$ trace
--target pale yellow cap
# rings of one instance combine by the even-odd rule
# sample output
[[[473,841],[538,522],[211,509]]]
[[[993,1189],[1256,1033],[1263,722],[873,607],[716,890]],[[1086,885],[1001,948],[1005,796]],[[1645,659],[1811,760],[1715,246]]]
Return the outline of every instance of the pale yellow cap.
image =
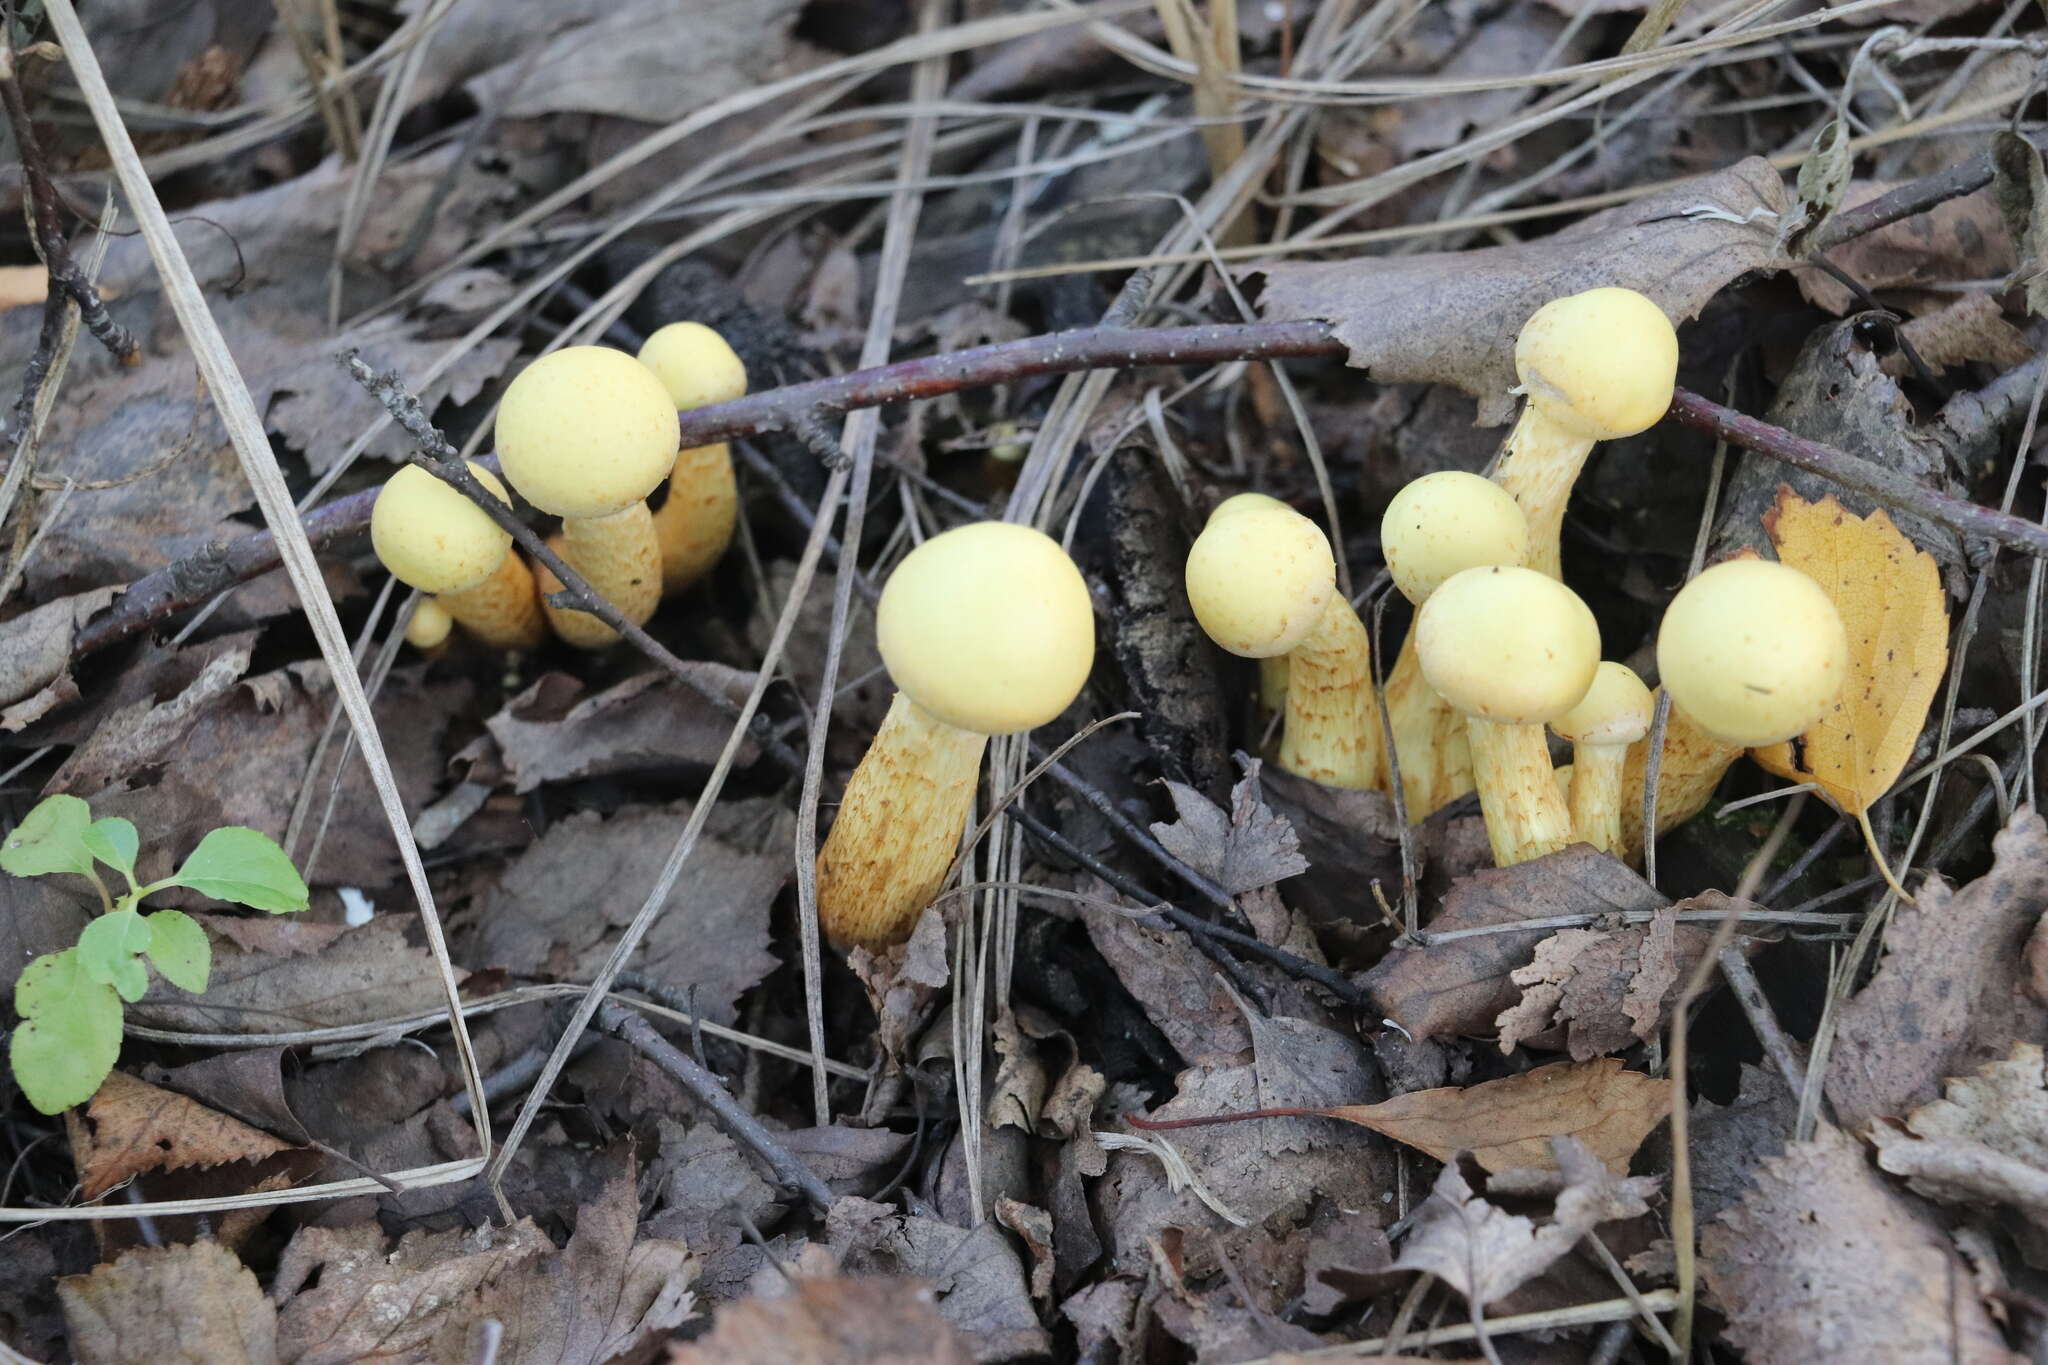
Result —
[[[1841,690],[1850,671],[1846,630],[1832,601],[1815,581],[1795,568],[1756,558],[1743,558],[1709,567],[1682,588],[1667,608],[1658,634],[1657,657],[1661,681],[1673,700],[1702,729],[1726,742],[1752,747],[1782,742],[1804,732],[1822,718]]]
[[[594,346],[567,347],[535,361],[507,386],[496,421],[496,444],[504,475],[535,508],[562,517],[591,518],[613,514],[650,494],[672,468],[679,448],[680,430],[676,407],[659,377],[625,352]]]
[[[1610,440],[1635,434],[1655,424],[1667,412],[1673,395],[1678,357],[1677,337],[1669,319],[1656,303],[1634,290],[1608,286],[1553,300],[1534,313],[1519,333],[1515,353],[1516,370],[1529,402],[1550,422],[1586,440]]]
[[[1652,722],[1655,702],[1651,692],[1630,668],[1615,661],[1600,662],[1592,684],[1584,698],[1567,712],[1549,723],[1558,735],[1577,744],[1595,746],[1627,746],[1646,738]]]
[[[1422,603],[1449,577],[1470,567],[1521,564],[1529,544],[1526,517],[1513,496],[1497,484],[1478,475],[1461,471],[1441,471],[1412,480],[1397,493],[1384,514],[1381,527],[1382,553],[1396,586],[1411,602]]]
[[[749,381],[744,363],[720,333],[705,324],[692,321],[667,324],[648,337],[638,352],[638,359],[663,382],[676,408],[689,409],[738,398],[746,393]]]
[[[1516,566],[1468,568],[1445,581],[1418,610],[1414,631],[1423,677],[1451,706],[1466,715],[1510,725],[1542,725],[1572,710],[1591,688],[1601,658],[1599,631],[1591,611],[1573,591],[1543,573]]]
[[[1234,495],[1218,504],[1209,515],[1209,523],[1247,510],[1277,508],[1289,510],[1284,502],[1267,494],[1248,492]]]
[[[1234,498],[1220,507],[1193,545],[1186,566],[1186,589],[1201,628],[1222,648],[1241,657],[1263,658],[1290,652],[1313,630],[1336,591],[1334,558],[1326,536],[1314,522],[1272,499],[1265,505],[1249,503],[1225,515]]]
[[[1052,720],[1070,705],[1086,681],[1094,659],[1094,621],[1089,591],[1079,571],[1058,543],[1030,527],[993,521],[970,524],[942,533],[911,551],[889,576],[876,609],[877,644],[884,663],[897,688],[937,718],[959,728],[985,734],[1021,733]]]
[[[405,640],[418,649],[429,650],[440,646],[451,633],[454,622],[448,611],[433,597],[424,597],[418,602],[405,630]]]
[[[371,512],[371,540],[378,559],[399,581],[427,593],[452,592],[475,586],[491,576],[511,545],[511,536],[461,492],[417,465],[406,465],[393,474],[380,491]],[[486,488],[509,503],[503,484],[485,467],[469,461],[468,468]]]

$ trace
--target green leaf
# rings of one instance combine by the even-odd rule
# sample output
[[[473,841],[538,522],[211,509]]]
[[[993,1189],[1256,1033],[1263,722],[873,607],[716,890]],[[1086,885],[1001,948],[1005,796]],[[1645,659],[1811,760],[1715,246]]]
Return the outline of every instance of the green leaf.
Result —
[[[76,948],[39,956],[30,962],[17,979],[14,998],[14,1011],[26,1019],[60,1006],[63,1000],[74,991],[93,984],[83,971]]]
[[[140,999],[147,989],[147,974],[139,955],[151,946],[152,929],[134,909],[104,913],[92,921],[81,934],[75,950],[83,973],[91,982],[112,987],[125,1000],[132,1002]]]
[[[55,1114],[91,1098],[112,1069],[119,1056],[123,1008],[112,988],[79,980],[75,989],[49,999],[14,1031],[10,1044],[10,1061],[16,1082],[33,1107],[45,1114]],[[53,958],[37,958],[38,965]]]
[[[0,846],[0,870],[22,877],[61,873],[91,874],[93,858],[84,844],[84,833],[92,821],[87,803],[78,797],[61,794],[44,799],[27,814]]]
[[[132,878],[139,846],[139,840],[134,824],[122,817],[106,817],[93,822],[83,832],[83,846],[93,857]]]
[[[168,884],[187,887],[207,895],[275,913],[304,911],[310,902],[307,887],[281,848],[269,837],[247,827],[224,827],[208,833]]]
[[[151,962],[172,985],[196,994],[206,991],[210,973],[210,943],[199,923],[181,911],[163,910],[143,916],[152,933],[152,940],[146,951]]]

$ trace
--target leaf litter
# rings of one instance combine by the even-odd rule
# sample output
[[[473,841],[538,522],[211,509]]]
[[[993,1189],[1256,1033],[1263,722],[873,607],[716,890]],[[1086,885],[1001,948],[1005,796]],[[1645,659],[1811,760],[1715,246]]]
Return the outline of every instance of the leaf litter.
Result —
[[[1026,374],[883,415],[861,538],[797,592],[818,504],[833,436],[806,424],[739,437],[740,529],[731,554],[649,623],[697,688],[627,652],[402,650],[375,559],[350,535],[320,549],[442,911],[498,1142],[530,1099],[535,1124],[484,1181],[424,924],[285,581],[273,572],[85,658],[77,634],[152,570],[217,591],[214,555],[251,528],[251,499],[141,238],[112,237],[98,280],[142,350],[131,368],[80,337],[0,545],[0,722],[13,815],[60,791],[149,831],[138,879],[160,877],[224,823],[289,838],[312,908],[277,920],[171,892],[213,958],[203,996],[152,977],[99,1095],[46,1122],[0,1080],[0,1341],[36,1360],[1279,1360],[1413,1322],[1451,1355],[1656,1358],[1684,1320],[1697,1351],[2005,1360],[2034,1346],[2048,944],[2028,721],[1943,764],[1924,840],[1902,776],[2038,692],[2027,574],[1948,531],[1757,455],[1738,455],[1707,543],[1800,564],[1844,603],[1862,691],[1766,768],[1822,787],[1762,866],[1776,808],[1714,809],[1664,839],[1654,872],[1582,846],[1499,870],[1469,801],[1404,830],[1383,793],[1326,789],[1278,770],[1250,671],[1210,649],[1185,607],[1178,559],[1211,506],[1238,491],[1341,512],[1345,569],[1373,592],[1378,511],[1405,475],[1484,465],[1514,404],[1513,338],[1538,303],[1592,285],[1638,286],[1681,325],[1682,383],[1955,497],[2039,518],[2039,477],[2017,442],[2032,388],[2043,174],[2023,136],[1990,134],[2028,86],[2021,56],[1870,47],[1823,98],[1721,19],[1653,12],[1631,67],[1641,3],[1415,7],[1372,36],[1309,11],[1251,15],[1204,48],[1139,14],[1113,33],[1008,4],[915,35],[901,6],[724,0],[681,27],[658,4],[344,5],[333,30],[281,10],[209,1],[93,31],[295,495],[362,496],[407,446],[333,359],[350,346],[422,391],[431,419],[480,452],[503,381],[544,348],[697,317],[733,340],[758,391],[856,369],[870,317],[893,314],[898,357],[1096,323],[1127,278],[1088,263],[1185,248],[1183,191],[1256,298],[1259,322],[1326,321],[1352,367],[1111,370],[1081,388]],[[820,832],[892,695],[875,643],[874,595],[906,548],[966,519],[1001,514],[1066,534],[1097,602],[1103,650],[1083,700],[1033,747],[1122,709],[1148,712],[1011,792],[1042,753],[999,746],[976,814],[1004,809],[903,948],[804,967],[800,755],[829,676]],[[1606,654],[1653,670],[1655,627],[1708,503],[1713,450],[1669,421],[1594,460],[1566,521],[1568,579],[1599,615]],[[92,882],[74,876],[0,881],[0,985],[94,921]],[[106,164],[58,67],[24,54],[21,86],[80,221]],[[1826,259],[1887,308],[1794,255],[1886,193],[1990,150],[1997,182],[1832,244]],[[645,1013],[688,1066],[591,1031],[546,1072],[575,990],[618,962],[614,995]],[[1114,313],[1147,324],[1243,320],[1200,281],[1161,266]],[[1819,847],[1839,809],[1917,875],[1917,904],[1855,898],[1860,859]],[[1726,972],[1763,983],[1696,1002],[1689,1074],[1667,1075],[1673,1005],[1731,919]],[[47,273],[19,228],[3,261],[32,286],[0,319],[9,374],[36,351]],[[1227,228],[1201,196],[1240,122],[1261,195]],[[1856,117],[1797,187],[1756,155],[1814,145],[1811,115],[1838,103]],[[1808,1054],[1842,944],[1863,929],[1878,952],[1836,991],[1832,1052]],[[1871,15],[1816,12],[1779,36],[1853,53]],[[632,927],[686,821],[705,823],[645,934]],[[765,678],[763,715],[707,794],[737,706]],[[1990,12],[1944,0],[1910,8],[1966,42]],[[1701,1227],[1698,1287],[1670,1242],[1681,1208]],[[1688,1106],[1690,1182],[1662,1133],[1674,1098]],[[346,1201],[274,1203],[326,1179],[362,1180]],[[1738,762],[1720,797],[1760,795],[1773,780]],[[463,1178],[394,1189],[389,1171],[459,1169]],[[898,299],[876,295],[904,246],[915,264]],[[99,1198],[93,1233],[46,1214]],[[874,204],[920,204],[912,242]],[[815,1008],[829,1113],[808,1075]],[[1396,602],[1378,625],[1386,663],[1406,617]],[[1958,709],[1937,706],[1953,647]]]

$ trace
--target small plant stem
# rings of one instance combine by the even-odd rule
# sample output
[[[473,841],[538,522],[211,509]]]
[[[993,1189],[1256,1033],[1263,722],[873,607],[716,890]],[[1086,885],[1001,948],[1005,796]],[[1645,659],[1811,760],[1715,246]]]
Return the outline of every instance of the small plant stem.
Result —
[[[93,884],[101,900],[103,913],[112,913],[115,908],[114,902],[108,891],[107,887],[94,868],[88,866],[83,873]]]

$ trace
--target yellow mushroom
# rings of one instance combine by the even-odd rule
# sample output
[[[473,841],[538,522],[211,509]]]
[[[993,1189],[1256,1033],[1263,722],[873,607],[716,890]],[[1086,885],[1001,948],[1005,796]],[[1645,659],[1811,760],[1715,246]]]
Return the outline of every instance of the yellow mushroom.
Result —
[[[1444,471],[1417,478],[1403,487],[1390,502],[1381,524],[1382,553],[1398,590],[1419,607],[1449,577],[1470,567],[1522,564],[1528,545],[1528,526],[1520,507],[1506,490],[1475,473]],[[1405,812],[1416,823],[1473,788],[1465,719],[1423,680],[1412,625],[1385,685],[1385,702],[1401,772]],[[1391,763],[1385,763],[1377,785],[1391,788]]]
[[[1590,688],[1600,659],[1599,629],[1587,605],[1559,582],[1529,568],[1496,566],[1466,569],[1443,582],[1418,611],[1415,634],[1424,679],[1467,719],[1474,780],[1498,866],[1551,854],[1573,841],[1570,810],[1556,783],[1543,726],[1576,706]]]
[[[661,554],[664,595],[682,592],[709,570],[730,546],[737,520],[738,500],[735,473],[728,444],[722,443],[682,450],[669,477],[667,500],[652,516]],[[643,345],[637,357],[663,382],[676,408],[684,410],[738,398],[747,391],[748,376],[743,362],[718,332],[699,322],[676,322],[656,330]]]
[[[576,346],[557,351],[528,366],[506,389],[495,425],[498,452],[505,477],[534,507],[562,518],[562,557],[630,622],[641,625],[653,614],[661,595],[661,559],[646,498],[674,466],[679,440],[678,414],[660,378],[630,355],[604,347]],[[568,644],[596,649],[617,642],[617,634],[591,614],[543,605],[549,623]]]
[[[425,652],[437,649],[446,642],[454,626],[453,618],[434,597],[427,596],[418,601],[405,629],[406,642]]]
[[[1653,695],[1634,672],[1620,662],[1601,662],[1586,696],[1569,711],[1551,722],[1551,729],[1574,745],[1568,803],[1575,838],[1618,856],[1624,848],[1621,808],[1625,789],[1624,774],[1629,748],[1647,735],[1654,711]]]
[[[545,629],[532,582],[521,559],[511,549],[511,536],[460,491],[416,465],[400,468],[380,490],[372,511],[371,538],[378,559],[401,583],[436,596],[419,605],[422,611],[433,605],[487,646],[506,649],[533,648],[545,638]],[[492,494],[510,504],[504,485],[484,466],[471,462],[468,469]]]
[[[850,780],[816,865],[820,928],[834,944],[878,949],[905,939],[940,888],[960,842],[988,735],[1024,732],[1056,718],[1078,695],[1094,659],[1094,626],[1090,595],[1078,570],[1056,542],[1027,526],[983,521],[944,532],[910,552],[890,575],[876,608],[877,647],[898,691],[875,738]]]
[[[1729,766],[1748,748],[1783,742],[1809,729],[1834,705],[1850,669],[1846,630],[1832,601],[1818,584],[1796,568],[1747,556],[1709,567],[1684,586],[1667,608],[1659,629],[1657,656],[1660,679],[1672,701],[1658,783],[1658,831],[1661,835],[1705,807]],[[1629,785],[1623,812],[1625,846],[1632,854],[1642,847],[1641,798],[1647,767],[1647,742],[1630,752]]]
[[[1356,613],[1336,589],[1334,557],[1326,537],[1313,522],[1277,501],[1256,494],[1236,497],[1219,506],[1192,547],[1186,566],[1186,588],[1197,620],[1213,641],[1232,654],[1255,659],[1288,656],[1284,727],[1278,762],[1285,770],[1332,787],[1371,788],[1379,768],[1380,726],[1374,704],[1368,636]]]
[[[1637,434],[1657,422],[1670,407],[1679,352],[1674,327],[1657,304],[1634,290],[1607,286],[1551,301],[1530,317],[1516,341],[1515,362],[1525,403],[1494,479],[1520,503],[1528,521],[1529,547],[1525,565],[1555,578],[1560,576],[1560,531],[1569,495],[1595,443]]]

